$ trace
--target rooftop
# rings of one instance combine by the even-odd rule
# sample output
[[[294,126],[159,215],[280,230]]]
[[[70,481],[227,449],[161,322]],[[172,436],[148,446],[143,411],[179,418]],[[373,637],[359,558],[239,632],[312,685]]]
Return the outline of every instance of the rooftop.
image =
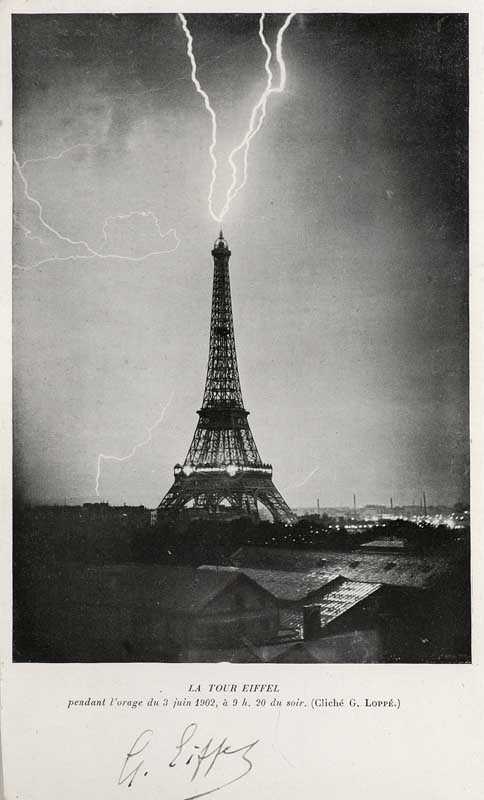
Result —
[[[341,575],[349,580],[414,588],[426,588],[449,571],[451,567],[451,561],[447,556],[410,554],[406,552],[366,552],[361,549],[349,551],[340,551],[328,550],[322,551],[244,546],[235,551],[230,558],[231,563],[236,567],[304,572],[317,569],[326,574]]]
[[[297,571],[289,571],[278,569],[267,569],[244,567],[204,565],[199,569],[233,572],[241,572],[280,600],[292,601],[296,602],[305,599],[324,587],[329,588],[333,583],[337,583],[343,580],[337,573],[329,573],[320,569],[311,569],[305,572]]]
[[[343,580],[340,584],[329,590],[319,602],[310,604],[319,608],[320,618],[320,626],[323,628],[381,589],[381,584],[369,583],[357,581]],[[294,639],[303,639],[303,607],[281,609],[280,615],[281,629],[292,632]]]
[[[330,623],[373,594],[381,588],[381,584],[347,580],[333,590],[328,593],[318,605],[320,609],[320,622],[322,627]]]

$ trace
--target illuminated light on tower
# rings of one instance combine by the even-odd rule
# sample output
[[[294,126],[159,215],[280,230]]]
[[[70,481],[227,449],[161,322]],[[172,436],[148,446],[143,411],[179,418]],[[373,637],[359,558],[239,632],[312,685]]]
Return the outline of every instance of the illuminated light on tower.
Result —
[[[179,514],[188,505],[192,505],[191,513],[195,516],[241,516],[258,517],[258,501],[267,508],[276,522],[289,523],[295,522],[295,516],[272,481],[272,465],[262,462],[248,422],[249,412],[244,409],[237,363],[231,301],[229,268],[230,250],[221,230],[212,252],[214,264],[209,356],[205,389],[197,426],[183,465],[177,464],[174,469],[174,483],[159,505],[160,511],[169,514]]]

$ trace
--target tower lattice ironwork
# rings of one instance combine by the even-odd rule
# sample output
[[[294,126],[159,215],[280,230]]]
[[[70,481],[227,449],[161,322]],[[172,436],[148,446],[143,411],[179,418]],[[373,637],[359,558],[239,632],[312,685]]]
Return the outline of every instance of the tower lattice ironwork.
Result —
[[[208,368],[202,406],[198,412],[199,420],[189,449],[183,465],[177,464],[174,469],[174,482],[158,507],[163,512],[177,512],[189,507],[201,515],[221,515],[258,517],[258,502],[266,507],[275,521],[289,523],[295,521],[295,516],[272,481],[272,465],[262,462],[248,422],[248,411],[244,408],[237,363],[231,300],[229,266],[231,252],[221,230],[212,250],[214,270]]]

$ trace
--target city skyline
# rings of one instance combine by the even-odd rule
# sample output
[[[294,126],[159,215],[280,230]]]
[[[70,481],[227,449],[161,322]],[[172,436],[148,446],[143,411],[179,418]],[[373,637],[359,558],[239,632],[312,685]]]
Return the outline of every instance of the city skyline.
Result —
[[[235,331],[244,400],[261,454],[273,463],[277,481],[291,506],[310,505],[318,495],[323,506],[350,504],[353,491],[367,503],[385,503],[391,495],[406,503],[424,485],[429,505],[468,500],[467,366],[466,21],[464,15],[384,15],[297,15],[284,35],[287,88],[272,100],[262,129],[251,147],[248,180],[223,223],[232,252],[231,273]],[[173,15],[24,15],[14,18],[14,146],[33,195],[41,199],[46,217],[73,240],[103,241],[103,220],[124,215],[110,224],[109,236],[118,251],[135,255],[160,249],[160,232],[175,230],[179,244],[173,252],[130,263],[113,259],[53,262],[14,275],[15,421],[15,469],[17,497],[36,502],[73,497],[94,498],[99,453],[122,458],[141,442],[172,396],[160,425],[130,460],[104,462],[98,492],[111,503],[157,505],[189,443],[201,397],[208,350],[211,280],[210,250],[219,228],[207,213],[206,198],[210,177],[210,122],[191,80],[185,39],[179,20]],[[201,79],[218,111],[220,163],[240,137],[264,81],[264,52],[257,35],[259,15],[187,15]],[[56,248],[40,228],[16,174],[14,262],[28,265],[46,254],[67,256],[72,248]],[[267,35],[273,45],[284,16],[268,14]],[[221,166],[216,192],[222,195],[230,174]],[[121,45],[135,34],[138,47],[128,54]],[[164,242],[168,250],[177,244],[173,233]],[[59,158],[52,157],[79,143],[83,145]]]

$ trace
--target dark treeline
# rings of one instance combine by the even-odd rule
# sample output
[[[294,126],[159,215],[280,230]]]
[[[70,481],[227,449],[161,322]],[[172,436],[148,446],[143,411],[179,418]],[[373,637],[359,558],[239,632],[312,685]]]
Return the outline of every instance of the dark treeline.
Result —
[[[444,526],[419,525],[403,520],[387,521],[361,531],[347,531],[343,525],[335,527],[336,521],[329,518],[302,518],[291,528],[280,524],[262,521],[257,524],[245,518],[228,521],[196,520],[183,522],[166,520],[151,526],[148,518],[138,514],[125,514],[121,520],[115,516],[98,516],[78,518],[73,514],[68,514],[59,507],[58,513],[45,514],[28,510],[16,516],[14,528],[14,570],[36,565],[40,567],[45,561],[78,562],[87,564],[141,562],[184,564],[221,563],[239,547],[249,545],[300,549],[349,550],[382,537],[402,540],[406,548],[415,552],[459,550],[462,554],[468,547],[468,530],[452,530]]]

